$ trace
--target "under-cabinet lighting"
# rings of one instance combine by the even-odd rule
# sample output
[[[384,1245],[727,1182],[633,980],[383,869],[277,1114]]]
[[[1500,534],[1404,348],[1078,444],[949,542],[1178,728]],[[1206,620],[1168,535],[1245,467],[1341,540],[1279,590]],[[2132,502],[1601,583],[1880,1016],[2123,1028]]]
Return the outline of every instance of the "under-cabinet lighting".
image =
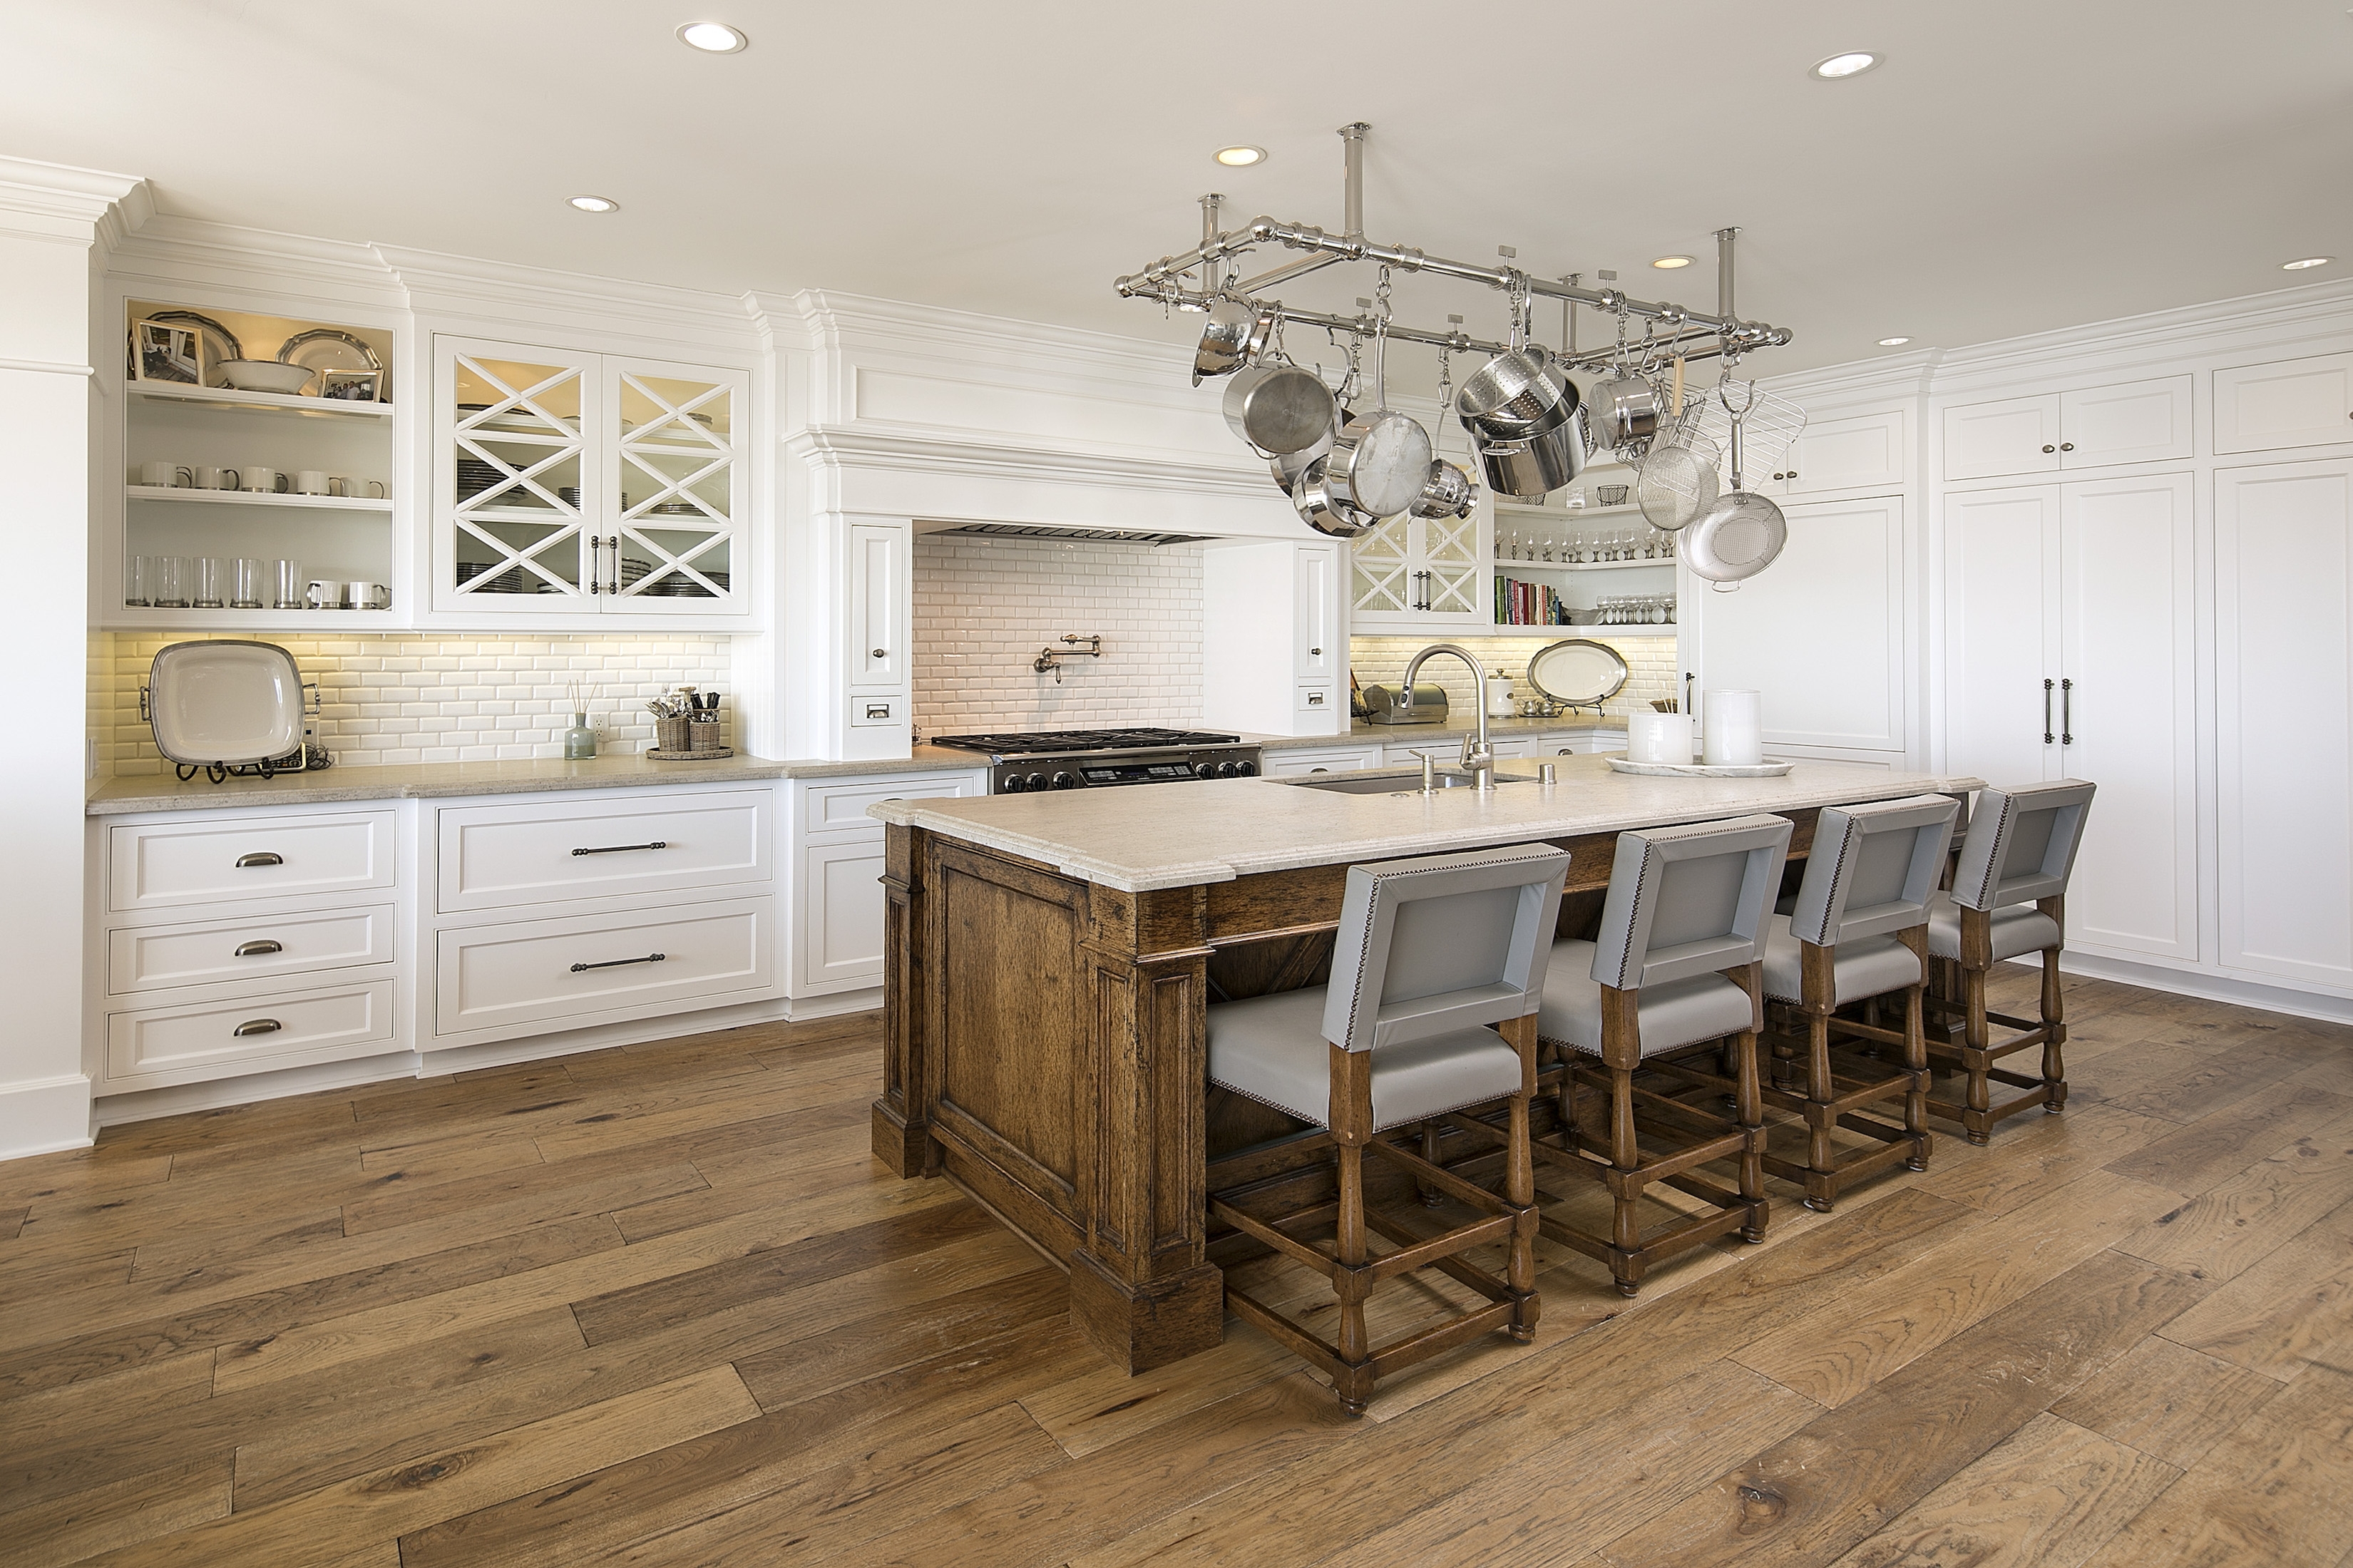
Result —
[[[1694,258],[1687,255],[1672,255],[1656,258],[1651,264],[1655,269],[1677,269],[1693,265]]]
[[[1817,63],[1811,69],[1812,76],[1823,79],[1839,79],[1861,74],[1875,68],[1883,62],[1883,57],[1868,51],[1851,51],[1831,56]]]
[[[706,52],[725,54],[742,51],[748,44],[747,37],[737,29],[723,23],[701,21],[683,25],[678,30],[678,37],[690,47]]]
[[[618,211],[620,204],[611,198],[591,195],[580,195],[568,198],[568,205],[583,212],[596,214],[607,214]]]
[[[1913,340],[1907,336],[1894,336],[1878,340],[1878,345],[1884,347],[1894,347],[1906,345]]]
[[[1263,148],[1248,145],[1236,145],[1219,149],[1212,155],[1218,163],[1230,167],[1248,167],[1263,162],[1268,154]]]
[[[2283,270],[2299,270],[2326,266],[2335,258],[2330,257],[2312,257],[2290,260],[2280,265]]]

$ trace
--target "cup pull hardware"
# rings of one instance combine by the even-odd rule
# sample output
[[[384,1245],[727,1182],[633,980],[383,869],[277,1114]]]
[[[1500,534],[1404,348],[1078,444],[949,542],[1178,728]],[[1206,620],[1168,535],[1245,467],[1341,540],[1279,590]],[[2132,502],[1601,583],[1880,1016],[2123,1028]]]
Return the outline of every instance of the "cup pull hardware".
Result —
[[[596,855],[648,850],[659,850],[670,847],[666,841],[652,841],[649,843],[592,847],[574,847],[570,853],[575,858]]]
[[[234,956],[242,957],[269,955],[282,952],[284,948],[280,942],[269,939],[259,939],[241,943],[234,951]]]
[[[668,955],[662,952],[657,952],[642,957],[630,958],[596,963],[575,963],[570,967],[570,973],[578,973],[605,968],[665,962]]]
[[[241,868],[283,866],[283,858],[276,852],[251,852],[239,856],[235,862],[235,868]]]
[[[2052,696],[2055,682],[2047,678],[2042,681],[2043,696],[2043,729],[2042,742],[2046,745],[2053,743],[2054,738],[2051,724],[2052,717]]]
[[[244,1037],[279,1032],[284,1027],[280,1021],[274,1018],[264,1017],[246,1021],[235,1026],[231,1032],[233,1037]]]
[[[2072,732],[2072,690],[2073,683],[2071,678],[2061,681],[2062,709],[2062,725],[2060,743],[2063,746],[2072,746],[2073,739]]]

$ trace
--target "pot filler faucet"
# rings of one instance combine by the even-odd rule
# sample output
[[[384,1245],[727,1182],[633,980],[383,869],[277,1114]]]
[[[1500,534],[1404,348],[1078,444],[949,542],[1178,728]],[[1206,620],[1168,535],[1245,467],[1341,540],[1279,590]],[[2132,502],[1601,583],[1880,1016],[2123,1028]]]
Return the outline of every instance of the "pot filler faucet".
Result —
[[[1417,672],[1430,656],[1448,653],[1461,658],[1472,671],[1477,727],[1475,736],[1464,736],[1460,765],[1474,774],[1475,787],[1482,793],[1493,791],[1495,758],[1490,742],[1489,724],[1484,696],[1485,671],[1475,656],[1464,647],[1449,642],[1430,646],[1414,655],[1406,667],[1400,682],[1406,704],[1409,707]]]

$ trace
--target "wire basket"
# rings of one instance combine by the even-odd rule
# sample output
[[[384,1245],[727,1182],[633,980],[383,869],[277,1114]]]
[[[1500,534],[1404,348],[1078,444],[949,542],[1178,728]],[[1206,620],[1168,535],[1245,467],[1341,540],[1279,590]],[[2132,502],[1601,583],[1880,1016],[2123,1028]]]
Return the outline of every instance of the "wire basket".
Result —
[[[1705,438],[1721,453],[1728,455],[1733,421],[1721,392],[1730,388],[1736,406],[1741,387],[1754,397],[1743,415],[1741,427],[1745,478],[1778,467],[1806,426],[1806,415],[1800,406],[1748,381],[1704,389],[1694,397],[1687,386],[1684,410],[1677,427]]]

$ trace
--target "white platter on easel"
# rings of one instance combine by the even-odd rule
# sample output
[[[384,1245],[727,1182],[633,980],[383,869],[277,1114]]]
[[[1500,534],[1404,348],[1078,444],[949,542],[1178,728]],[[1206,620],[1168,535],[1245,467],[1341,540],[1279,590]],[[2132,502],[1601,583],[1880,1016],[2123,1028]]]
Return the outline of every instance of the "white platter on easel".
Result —
[[[1744,765],[1688,763],[1684,764],[1632,762],[1620,756],[1608,757],[1609,768],[1618,773],[1648,776],[1674,776],[1738,778],[1778,777],[1787,775],[1796,764],[1788,762],[1771,762]]]

